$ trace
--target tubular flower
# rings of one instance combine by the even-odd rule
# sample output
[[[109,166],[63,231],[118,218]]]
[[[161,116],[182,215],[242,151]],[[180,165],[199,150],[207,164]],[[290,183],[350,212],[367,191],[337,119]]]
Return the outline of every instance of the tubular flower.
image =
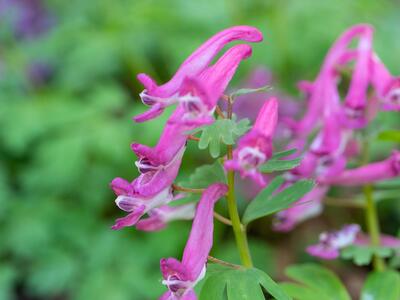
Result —
[[[197,298],[192,288],[205,276],[207,258],[212,246],[213,240],[213,217],[214,205],[219,198],[226,194],[227,188],[226,184],[217,183],[209,186],[203,193],[197,207],[189,238],[186,245],[181,262],[173,258],[162,259],[160,262],[161,271],[164,279],[162,283],[168,288],[168,290],[159,300],[195,300]]]
[[[188,126],[198,126],[213,122],[213,112],[218,101],[234,74],[241,61],[247,58],[251,55],[252,51],[251,47],[247,45],[238,45],[231,48],[212,66],[206,69],[196,77],[186,77],[179,91],[178,101],[179,105],[177,109],[178,112],[167,122],[172,123],[176,123]]]
[[[179,90],[186,77],[195,77],[205,70],[219,51],[227,44],[236,40],[240,40],[250,42],[260,42],[263,38],[261,32],[254,27],[246,26],[235,26],[222,31],[213,36],[188,57],[182,64],[171,79],[165,84],[158,86],[152,78],[145,74],[139,74],[136,78],[146,87],[140,96],[144,104],[151,107],[148,111],[135,117],[134,120],[138,122],[142,122],[156,117],[162,113],[165,107],[177,102],[179,97]]]
[[[234,169],[239,171],[242,177],[249,177],[251,178],[261,185],[265,185],[265,181],[262,175],[257,169],[272,156],[272,137],[277,123],[278,109],[278,103],[276,98],[272,98],[266,102],[265,102],[259,113],[252,129],[239,140],[238,145],[233,154],[233,159],[226,161],[224,165],[226,169],[230,170]]]
[[[329,260],[334,259],[338,257],[340,253],[340,249],[344,248],[351,245],[355,242],[357,235],[360,231],[360,226],[356,224],[353,224],[344,226],[341,230],[329,233],[325,232],[321,233],[319,239],[319,243],[308,247],[307,251],[310,255],[318,257],[324,259]]]
[[[162,229],[166,227],[169,222],[177,220],[190,220],[194,218],[195,212],[195,204],[193,203],[177,206],[172,206],[164,205],[158,208],[153,209],[148,212],[149,217],[144,219],[139,220],[136,225],[136,229],[144,231],[157,231]]]
[[[400,175],[400,151],[395,150],[390,157],[382,161],[369,164],[358,168],[345,170],[337,175],[329,177],[321,178],[320,181],[322,183],[334,185],[348,186],[352,186],[361,185],[372,183],[378,181],[392,178]]]
[[[370,79],[370,58],[372,54],[372,43],[373,29],[367,25],[359,25],[362,26],[362,31],[357,50],[357,60],[350,84],[348,92],[346,96],[344,106],[345,124],[350,128],[363,128],[367,123],[366,113],[367,101],[367,92]]]
[[[371,80],[376,92],[378,97],[382,100],[382,106],[383,110],[391,110],[400,111],[400,77],[394,77],[392,76],[376,54],[374,54],[371,59],[372,63],[372,76]]]
[[[328,188],[324,186],[317,186],[308,193],[301,199],[296,202],[293,206],[285,210],[281,211],[276,214],[274,218],[273,225],[274,230],[279,231],[286,232],[292,230],[297,224],[306,220],[310,218],[320,214],[322,210],[322,205],[321,203],[324,197],[328,190]]]
[[[143,157],[137,164],[139,169],[142,174],[130,183],[121,178],[117,178],[112,181],[111,186],[117,196],[116,203],[119,208],[130,213],[126,217],[118,219],[112,229],[119,229],[123,227],[135,225],[144,214],[148,213],[153,209],[166,204],[172,200],[173,196],[171,190],[171,186],[178,173],[184,149],[183,147],[168,164],[156,164],[149,160],[143,161]]]
[[[320,234],[319,240],[318,244],[309,246],[306,250],[310,255],[323,259],[330,260],[338,258],[340,253],[340,250],[351,245],[367,246],[371,245],[369,236],[362,232],[361,232],[359,224],[351,224],[349,225],[345,225],[341,230],[333,232],[324,232]],[[380,245],[384,247],[391,248],[400,248],[400,239],[387,235],[380,235]]]

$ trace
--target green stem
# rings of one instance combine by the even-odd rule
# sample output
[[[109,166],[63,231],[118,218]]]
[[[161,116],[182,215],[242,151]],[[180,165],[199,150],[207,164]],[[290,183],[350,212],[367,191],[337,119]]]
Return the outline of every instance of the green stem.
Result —
[[[227,171],[228,187],[227,200],[228,206],[228,210],[234,233],[238,250],[240,255],[241,262],[244,267],[250,268],[253,266],[247,240],[246,229],[241,223],[239,215],[235,198],[234,189],[234,171]],[[227,145],[227,157],[230,161],[233,157],[233,150],[231,145]],[[228,105],[228,118],[232,118],[232,102],[229,98]]]
[[[368,184],[363,187],[364,197],[365,195],[366,205],[365,210],[367,227],[371,242],[371,245],[376,247],[380,246],[380,229],[377,211],[375,203],[373,199],[373,188],[371,184]],[[380,257],[374,255],[373,261],[374,269],[377,271],[383,271],[385,268],[385,264],[384,260]],[[369,144],[367,140],[365,140],[363,150],[363,164],[367,164],[369,160]]]

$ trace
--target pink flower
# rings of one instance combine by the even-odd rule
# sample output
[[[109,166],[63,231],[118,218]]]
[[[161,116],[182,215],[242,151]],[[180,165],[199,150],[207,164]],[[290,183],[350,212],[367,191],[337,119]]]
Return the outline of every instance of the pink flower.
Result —
[[[169,222],[177,220],[193,220],[195,213],[195,203],[190,203],[185,205],[173,206],[164,205],[158,208],[153,209],[148,212],[149,217],[141,220],[137,222],[136,227],[138,230],[147,231],[157,231],[162,229],[166,227]]]
[[[333,185],[350,186],[362,185],[399,176],[400,174],[400,152],[395,150],[390,157],[382,161],[372,163],[358,168],[345,170],[337,175],[333,176],[328,176],[324,178],[320,178],[319,180],[321,183]]]
[[[141,175],[130,183],[123,179],[117,178],[112,181],[111,186],[117,196],[116,203],[119,208],[129,213],[126,217],[118,219],[112,229],[119,229],[123,227],[132,226],[136,224],[143,215],[158,207],[162,206],[173,200],[171,186],[177,175],[185,148],[183,146],[170,161],[164,164],[156,157],[153,161],[143,157],[139,161],[138,165]]]
[[[173,117],[169,119],[168,123],[176,123],[188,126],[198,126],[214,122],[213,114],[216,105],[218,101],[234,74],[241,61],[249,57],[252,52],[251,47],[247,45],[238,45],[231,48],[212,66],[206,69],[195,77],[186,77],[179,91],[178,101],[179,105],[177,109],[179,112],[175,113]]]
[[[360,25],[361,26],[360,38],[357,50],[357,58],[355,67],[352,76],[348,92],[345,98],[344,108],[345,124],[350,128],[363,128],[367,123],[366,113],[367,101],[367,94],[370,78],[370,58],[372,54],[372,42],[373,28],[367,25]]]
[[[318,244],[309,246],[306,250],[310,255],[323,259],[330,260],[338,258],[340,254],[340,250],[344,248],[352,245],[367,246],[371,245],[369,236],[364,233],[360,231],[360,226],[356,224],[352,224],[350,225],[345,225],[341,230],[332,232],[324,232],[320,234],[319,240]],[[396,248],[400,247],[400,239],[391,236],[385,235],[380,235],[381,246],[391,248]]]
[[[203,193],[197,208],[189,238],[186,245],[181,262],[173,258],[162,259],[160,262],[161,271],[164,279],[162,283],[167,286],[168,290],[159,300],[195,300],[197,298],[192,288],[205,276],[207,258],[213,243],[213,214],[215,202],[227,192],[227,186],[221,183],[217,183],[209,186]]]
[[[140,95],[143,103],[151,107],[148,111],[134,118],[138,122],[142,122],[156,117],[162,113],[165,107],[177,102],[177,98],[179,98],[179,91],[184,80],[188,77],[192,78],[196,77],[207,69],[209,65],[218,52],[227,44],[233,41],[238,40],[253,42],[258,42],[262,41],[262,33],[255,28],[248,26],[238,26],[229,28],[218,33],[212,37],[201,46],[185,60],[173,76],[170,81],[162,85],[158,86],[152,78],[145,74],[140,74],[136,77],[144,85],[145,89]]]
[[[252,129],[239,140],[238,145],[233,154],[233,159],[225,162],[224,167],[228,170],[238,170],[242,177],[249,177],[251,178],[261,185],[265,185],[265,181],[262,175],[257,169],[272,156],[272,137],[277,123],[278,105],[276,98],[272,98],[264,104],[259,113]]]
[[[320,258],[329,260],[337,258],[340,254],[340,249],[351,245],[355,242],[357,234],[360,232],[360,226],[356,224],[353,224],[344,226],[341,230],[329,233],[325,232],[321,233],[319,239],[319,243],[315,245],[309,246],[306,251],[311,255]]]
[[[392,76],[376,54],[374,54],[371,59],[372,67],[372,76],[371,80],[376,92],[378,97],[382,100],[382,108],[385,110],[393,110],[400,111],[400,77],[394,77]]]

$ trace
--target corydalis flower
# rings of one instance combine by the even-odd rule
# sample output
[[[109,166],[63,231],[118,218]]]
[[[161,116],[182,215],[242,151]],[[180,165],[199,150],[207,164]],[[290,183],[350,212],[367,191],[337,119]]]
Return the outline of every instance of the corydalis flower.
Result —
[[[184,146],[166,165],[160,164],[153,164],[149,161],[139,163],[138,166],[142,174],[130,183],[123,179],[117,178],[112,181],[111,186],[117,196],[116,203],[119,208],[129,213],[126,217],[118,219],[112,229],[119,229],[128,226],[132,226],[136,224],[143,215],[158,207],[162,206],[173,200],[171,186],[178,173],[184,149]]]
[[[190,220],[194,218],[195,212],[195,204],[193,203],[183,205],[175,206],[171,206],[165,205],[158,208],[153,209],[148,213],[149,217],[141,220],[137,222],[136,227],[138,230],[147,231],[157,231],[162,229],[166,227],[169,222],[177,220]]]
[[[356,224],[352,224],[348,225],[345,225],[341,230],[332,232],[324,232],[320,234],[319,240],[318,244],[309,246],[306,250],[310,255],[323,259],[330,260],[338,258],[340,254],[340,250],[344,248],[352,245],[365,246],[370,246],[371,242],[369,236],[364,233],[360,231],[360,226]],[[388,248],[400,248],[400,240],[394,237],[386,235],[380,235],[380,246]]]
[[[198,204],[190,235],[183,253],[183,257],[181,262],[174,258],[162,259],[160,262],[161,271],[164,279],[162,283],[167,286],[168,290],[159,300],[195,300],[197,298],[192,288],[205,276],[207,258],[212,246],[213,240],[213,212],[215,202],[227,192],[227,187],[225,184],[217,183],[211,185],[204,191]]]
[[[330,177],[319,178],[319,182],[327,184],[346,186],[355,186],[367,184],[399,176],[400,174],[400,152],[396,150],[392,154],[389,158],[379,162],[375,162],[358,168],[345,170],[337,175]]]
[[[138,122],[142,122],[156,117],[162,113],[165,107],[177,102],[179,95],[179,90],[186,77],[193,78],[205,71],[217,53],[227,44],[236,40],[240,40],[250,42],[258,42],[262,41],[262,33],[255,28],[247,26],[235,26],[227,29],[218,33],[212,37],[201,46],[184,61],[170,81],[162,85],[158,86],[152,78],[145,74],[140,74],[136,77],[144,85],[145,89],[140,95],[143,103],[151,107],[148,111],[134,118]]]
[[[195,77],[186,77],[179,91],[178,106],[177,110],[179,113],[174,114],[174,117],[169,119],[168,123],[176,123],[188,126],[198,126],[214,122],[213,113],[218,100],[229,83],[241,61],[247,58],[251,55],[252,51],[251,47],[247,45],[238,45],[231,48],[212,66],[208,68]]]
[[[329,260],[334,259],[338,257],[340,253],[340,249],[349,246],[353,244],[355,240],[357,235],[360,231],[360,226],[356,224],[352,224],[350,225],[344,226],[341,230],[329,233],[325,232],[320,234],[319,243],[308,247],[307,251],[310,255]]]
[[[374,54],[371,59],[372,65],[372,76],[371,80],[377,94],[377,95],[382,102],[383,110],[393,110],[400,111],[400,77],[396,77],[392,76],[385,66],[376,54]]]
[[[274,98],[272,98],[264,104],[259,113],[252,129],[239,140],[238,145],[233,154],[233,159],[226,161],[224,165],[227,170],[238,170],[242,177],[249,177],[251,178],[261,185],[265,185],[265,181],[262,175],[257,168],[267,161],[272,155],[272,137],[276,126],[278,113],[278,101]]]

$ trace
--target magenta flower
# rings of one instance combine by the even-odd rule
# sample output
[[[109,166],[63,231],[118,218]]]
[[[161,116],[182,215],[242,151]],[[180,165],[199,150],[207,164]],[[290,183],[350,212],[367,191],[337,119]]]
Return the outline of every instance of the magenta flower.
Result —
[[[265,185],[265,181],[262,175],[257,169],[272,156],[272,137],[277,123],[278,109],[278,103],[276,98],[272,98],[266,102],[265,102],[258,115],[254,125],[251,130],[247,133],[239,140],[238,145],[233,154],[233,159],[225,162],[224,167],[228,170],[238,170],[242,177],[249,177],[251,178],[261,185]]]
[[[292,230],[297,224],[302,222],[308,219],[320,214],[322,211],[322,201],[326,194],[329,189],[325,186],[321,186],[317,185],[315,188],[308,193],[301,199],[294,203],[293,206],[285,210],[278,212],[274,217],[273,226],[274,230],[279,231],[286,232]]]
[[[144,231],[157,231],[162,229],[166,227],[168,223],[177,220],[193,220],[195,213],[195,203],[190,203],[185,205],[173,206],[164,205],[148,212],[149,217],[144,219],[139,220],[136,225],[136,229]]]
[[[227,187],[225,184],[217,183],[209,186],[203,193],[197,207],[189,238],[186,245],[181,262],[174,258],[162,259],[160,262],[161,271],[164,279],[162,283],[167,286],[168,290],[159,300],[195,300],[197,298],[192,288],[205,276],[207,258],[213,243],[213,214],[215,202],[227,192]]]
[[[400,77],[393,77],[379,58],[375,53],[371,58],[372,64],[372,76],[371,80],[376,92],[378,97],[381,99],[383,108],[385,110],[391,110],[400,111]]]
[[[341,230],[333,232],[324,232],[320,234],[319,240],[318,244],[309,246],[306,250],[310,255],[323,259],[330,260],[338,258],[340,254],[340,250],[351,245],[355,245],[366,246],[371,245],[369,236],[364,233],[360,231],[360,226],[356,224],[353,224],[344,226]],[[391,236],[385,235],[380,235],[380,244],[385,247],[392,248],[396,248],[400,247],[400,239]]]
[[[356,224],[353,224],[344,226],[341,230],[329,233],[325,232],[321,233],[319,239],[319,243],[315,245],[309,246],[306,251],[311,255],[317,257],[324,259],[329,260],[337,258],[340,254],[340,249],[344,248],[351,245],[355,242],[357,234],[360,232],[360,226]]]
[[[156,159],[152,160],[142,157],[137,163],[141,175],[130,183],[121,178],[117,178],[112,181],[111,186],[117,196],[116,203],[119,208],[129,213],[126,217],[118,219],[112,229],[119,229],[123,227],[135,225],[144,214],[148,213],[153,209],[164,205],[171,201],[173,197],[171,190],[171,186],[177,175],[185,148],[183,146],[179,152],[168,162],[165,164]]]
[[[205,70],[219,51],[227,44],[236,40],[240,40],[250,42],[258,42],[262,41],[262,35],[260,31],[253,27],[245,26],[238,26],[229,28],[218,33],[212,37],[201,46],[184,61],[170,81],[162,85],[158,86],[152,78],[145,74],[140,74],[136,77],[144,85],[145,89],[140,95],[143,103],[151,107],[148,111],[134,118],[138,122],[142,122],[156,117],[162,113],[165,107],[177,102],[177,98],[179,98],[179,91],[184,80],[188,77],[193,78],[197,76]]]
[[[367,101],[367,94],[370,78],[370,58],[372,54],[372,42],[373,28],[367,25],[360,25],[360,37],[357,50],[357,58],[356,63],[351,80],[348,92],[345,99],[344,115],[345,115],[344,121],[349,128],[363,128],[367,123],[366,113]]]
[[[320,182],[325,184],[347,186],[351,186],[362,185],[372,183],[378,181],[392,178],[400,175],[400,151],[395,150],[390,157],[382,161],[372,163],[358,168],[345,170],[339,174],[335,176],[329,176],[319,179]]]
[[[195,77],[186,77],[179,91],[179,96],[177,101],[179,104],[176,114],[167,121],[172,124],[176,123],[190,127],[193,126],[198,126],[214,122],[213,112],[218,101],[234,74],[241,61],[247,58],[251,55],[252,51],[251,47],[247,45],[238,45],[231,48],[212,66],[206,69]]]

